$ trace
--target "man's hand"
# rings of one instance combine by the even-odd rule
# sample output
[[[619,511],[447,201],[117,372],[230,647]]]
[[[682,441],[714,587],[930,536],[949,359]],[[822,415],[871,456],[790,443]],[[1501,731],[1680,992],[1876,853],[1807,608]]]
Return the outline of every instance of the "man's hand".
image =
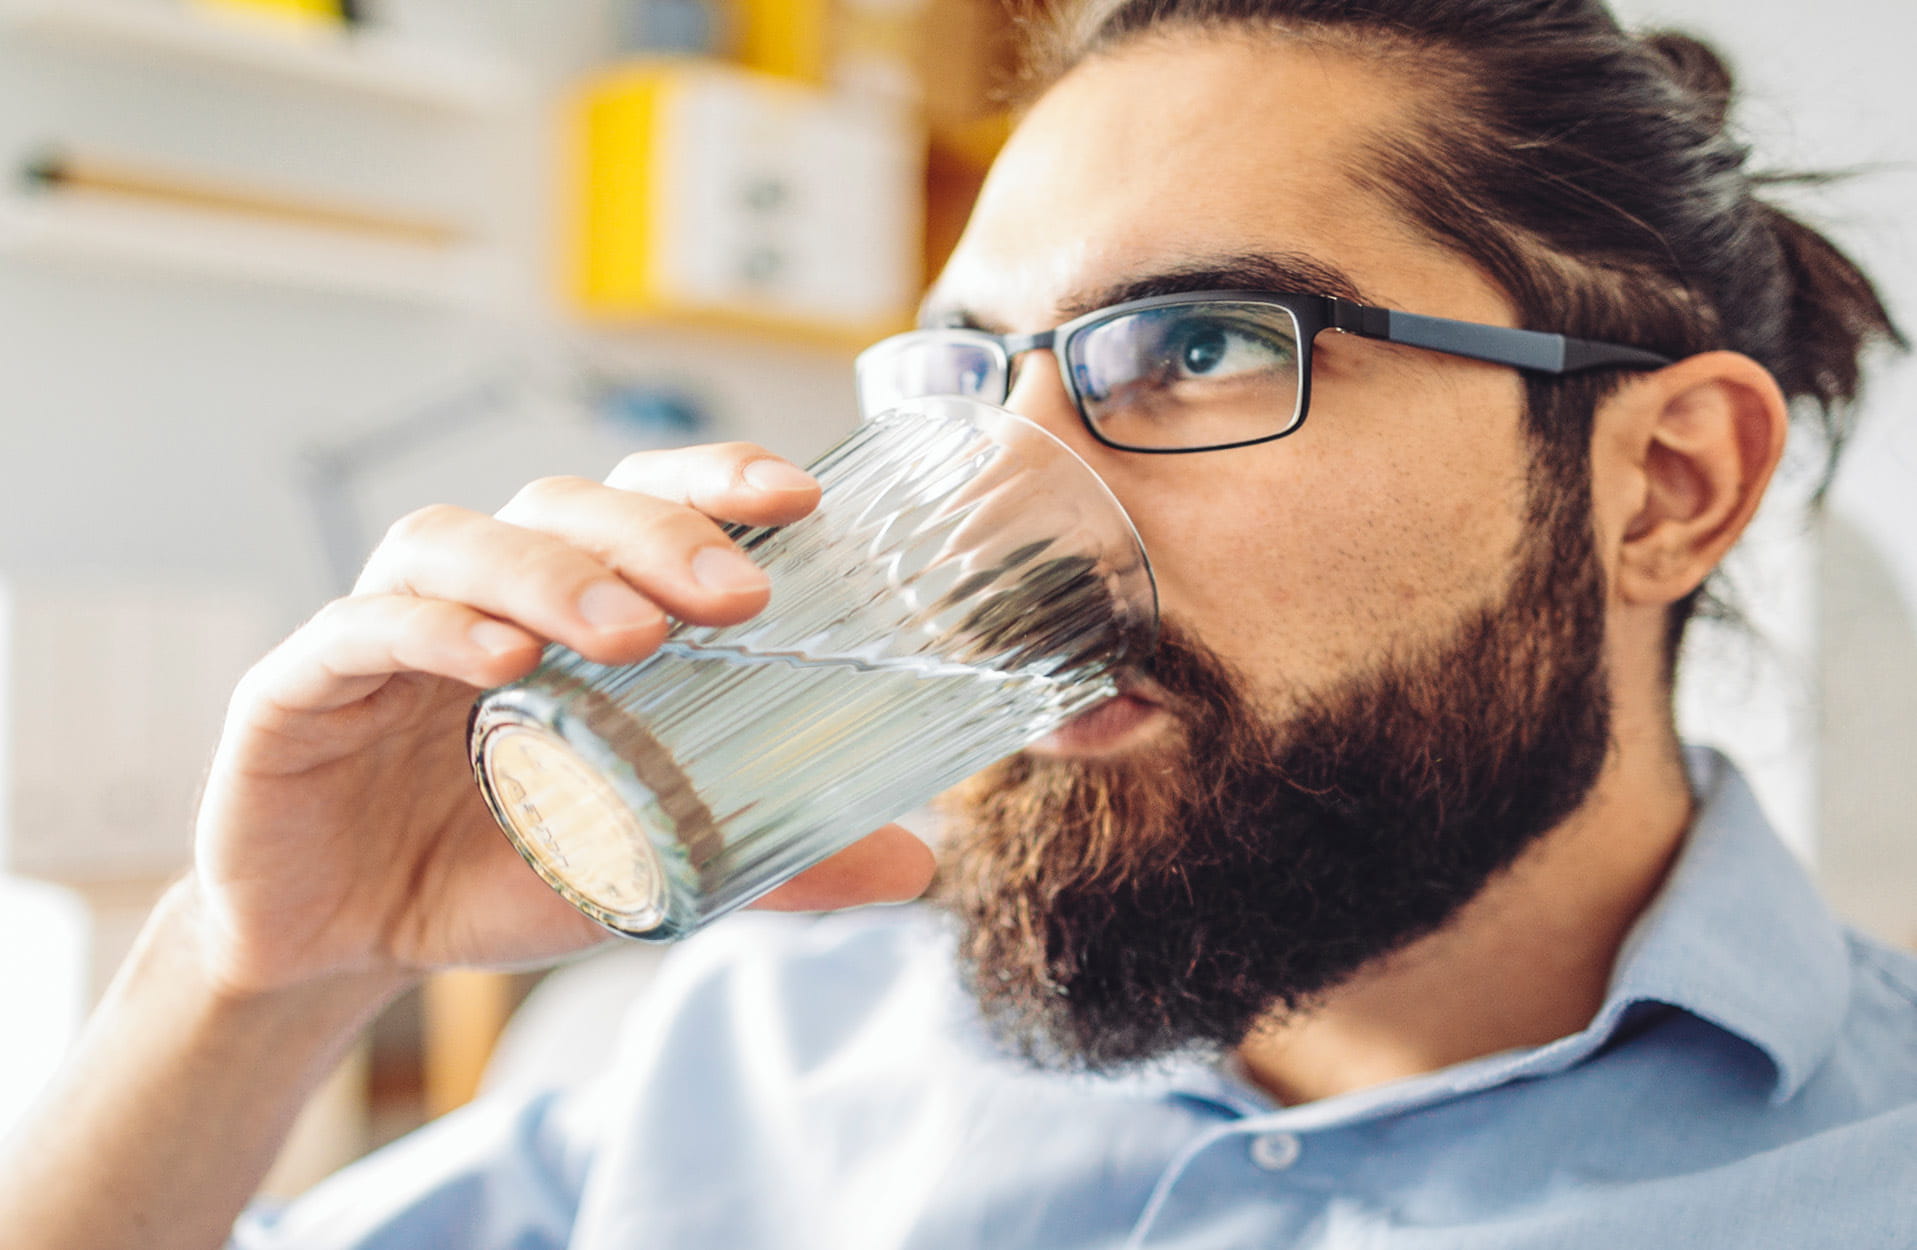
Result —
[[[210,968],[216,982],[244,994],[342,974],[388,970],[398,975],[454,964],[513,964],[552,959],[605,939],[606,933],[562,901],[521,862],[481,800],[466,758],[465,723],[476,691],[526,675],[549,639],[607,665],[636,662],[653,653],[665,637],[668,616],[706,626],[739,623],[767,606],[769,583],[717,523],[790,524],[817,506],[819,488],[805,473],[749,444],[728,444],[633,455],[603,484],[568,477],[534,481],[493,517],[444,506],[421,509],[396,523],[371,557],[353,594],[328,605],[247,675],[234,697],[198,820],[196,882]],[[906,831],[890,826],[775,895],[772,905],[831,907],[916,896],[931,878],[931,853]]]

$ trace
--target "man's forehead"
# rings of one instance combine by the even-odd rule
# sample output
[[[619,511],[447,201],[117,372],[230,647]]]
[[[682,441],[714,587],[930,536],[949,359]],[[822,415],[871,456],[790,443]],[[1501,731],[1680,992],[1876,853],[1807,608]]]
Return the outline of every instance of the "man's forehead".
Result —
[[[1367,62],[1282,43],[1194,39],[1153,42],[1081,65],[1040,99],[1018,128],[989,179],[961,245],[925,308],[928,315],[947,322],[958,314],[995,329],[1038,329],[1122,297],[1211,288],[1308,291],[1443,313],[1432,287],[1457,278],[1458,259],[1414,228],[1372,177],[1371,145],[1381,127],[1408,125],[1405,93],[1386,90],[1393,78]],[[1347,108],[1320,104],[1357,95],[1369,102]]]

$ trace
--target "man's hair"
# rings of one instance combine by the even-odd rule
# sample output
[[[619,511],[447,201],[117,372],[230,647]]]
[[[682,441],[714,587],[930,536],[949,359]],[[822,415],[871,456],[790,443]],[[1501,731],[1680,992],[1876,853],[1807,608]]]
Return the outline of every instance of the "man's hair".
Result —
[[[1521,326],[1647,348],[1678,358],[1721,347],[1749,355],[1775,375],[1798,418],[1821,433],[1825,457],[1816,497],[1821,499],[1853,422],[1865,351],[1874,341],[1904,342],[1868,277],[1830,241],[1759,196],[1770,184],[1826,181],[1821,175],[1765,175],[1747,169],[1748,149],[1725,128],[1734,82],[1723,60],[1706,43],[1676,32],[1628,33],[1599,0],[1078,0],[1040,22],[1027,67],[1033,94],[1087,59],[1166,32],[1268,33],[1331,45],[1393,68],[1430,95],[1415,132],[1377,136],[1368,163],[1356,172],[1436,242],[1466,257],[1513,300]],[[1527,374],[1528,424],[1542,485],[1578,495],[1587,485],[1593,411],[1622,379],[1601,373],[1567,380]],[[1692,613],[1735,616],[1725,601],[1701,588],[1673,608],[1666,639],[1670,665]]]

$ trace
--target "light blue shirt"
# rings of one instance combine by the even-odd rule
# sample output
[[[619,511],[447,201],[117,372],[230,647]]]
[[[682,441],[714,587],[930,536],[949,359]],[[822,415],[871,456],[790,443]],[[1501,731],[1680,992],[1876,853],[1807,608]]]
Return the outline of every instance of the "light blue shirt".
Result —
[[[950,941],[935,917],[915,907],[820,919],[736,918],[685,945],[635,1013],[616,1069],[579,1089],[477,1104],[346,1170],[272,1221],[256,1216],[236,1231],[236,1247],[791,1250],[1335,1247],[1339,1250],[1666,1250],[1683,1247],[1917,1248],[1917,962],[1845,933],[1765,822],[1745,784],[1719,756],[1692,756],[1701,812],[1667,885],[1624,943],[1604,1007],[1585,1030],[1555,1041],[1315,1103],[1281,1108],[1229,1070],[1193,1063],[1113,1080],[1038,1074],[993,1052],[953,974]]]

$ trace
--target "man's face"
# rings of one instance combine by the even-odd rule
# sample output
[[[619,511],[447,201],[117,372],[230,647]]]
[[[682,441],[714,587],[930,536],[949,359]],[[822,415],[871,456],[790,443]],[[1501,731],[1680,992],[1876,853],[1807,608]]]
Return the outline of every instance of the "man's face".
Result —
[[[1520,378],[1510,370],[1327,333],[1317,341],[1310,417],[1295,435],[1268,444],[1178,457],[1108,450],[1083,431],[1048,357],[1026,356],[1009,404],[1068,442],[1103,476],[1133,516],[1155,566],[1169,643],[1150,667],[1155,707],[1054,741],[985,775],[958,796],[944,895],[964,924],[963,951],[987,1010],[1032,1052],[1103,1065],[1236,1038],[1264,1011],[1305,1004],[1359,968],[1437,926],[1584,796],[1604,758],[1603,585],[1581,492],[1563,502],[1531,487]],[[1302,289],[1445,317],[1510,325],[1510,305],[1465,262],[1416,235],[1362,179],[1367,136],[1411,127],[1419,96],[1387,73],[1336,53],[1272,39],[1175,36],[1138,43],[1078,68],[1034,107],[1001,158],[930,307],[999,331],[1037,331],[1114,300],[1175,289]]]
[[[1010,405],[1067,441],[1104,477],[1131,512],[1154,562],[1165,612],[1244,674],[1266,710],[1283,713],[1288,689],[1320,687],[1361,668],[1394,642],[1431,641],[1502,589],[1522,532],[1528,464],[1520,432],[1522,385],[1515,371],[1326,332],[1317,339],[1310,415],[1300,432],[1269,444],[1186,456],[1134,455],[1101,447],[1080,426],[1048,357],[1025,356]],[[929,307],[963,312],[996,330],[1049,328],[1116,287],[1203,265],[1229,270],[1240,257],[1301,257],[1344,273],[1370,303],[1443,316],[1510,324],[1509,304],[1463,261],[1419,237],[1358,177],[1363,136],[1374,129],[1405,128],[1419,101],[1391,77],[1342,57],[1269,40],[1172,37],[1084,65],[1039,101],[1003,154]],[[1186,277],[1186,286],[1268,286],[1269,275],[1225,275]]]

